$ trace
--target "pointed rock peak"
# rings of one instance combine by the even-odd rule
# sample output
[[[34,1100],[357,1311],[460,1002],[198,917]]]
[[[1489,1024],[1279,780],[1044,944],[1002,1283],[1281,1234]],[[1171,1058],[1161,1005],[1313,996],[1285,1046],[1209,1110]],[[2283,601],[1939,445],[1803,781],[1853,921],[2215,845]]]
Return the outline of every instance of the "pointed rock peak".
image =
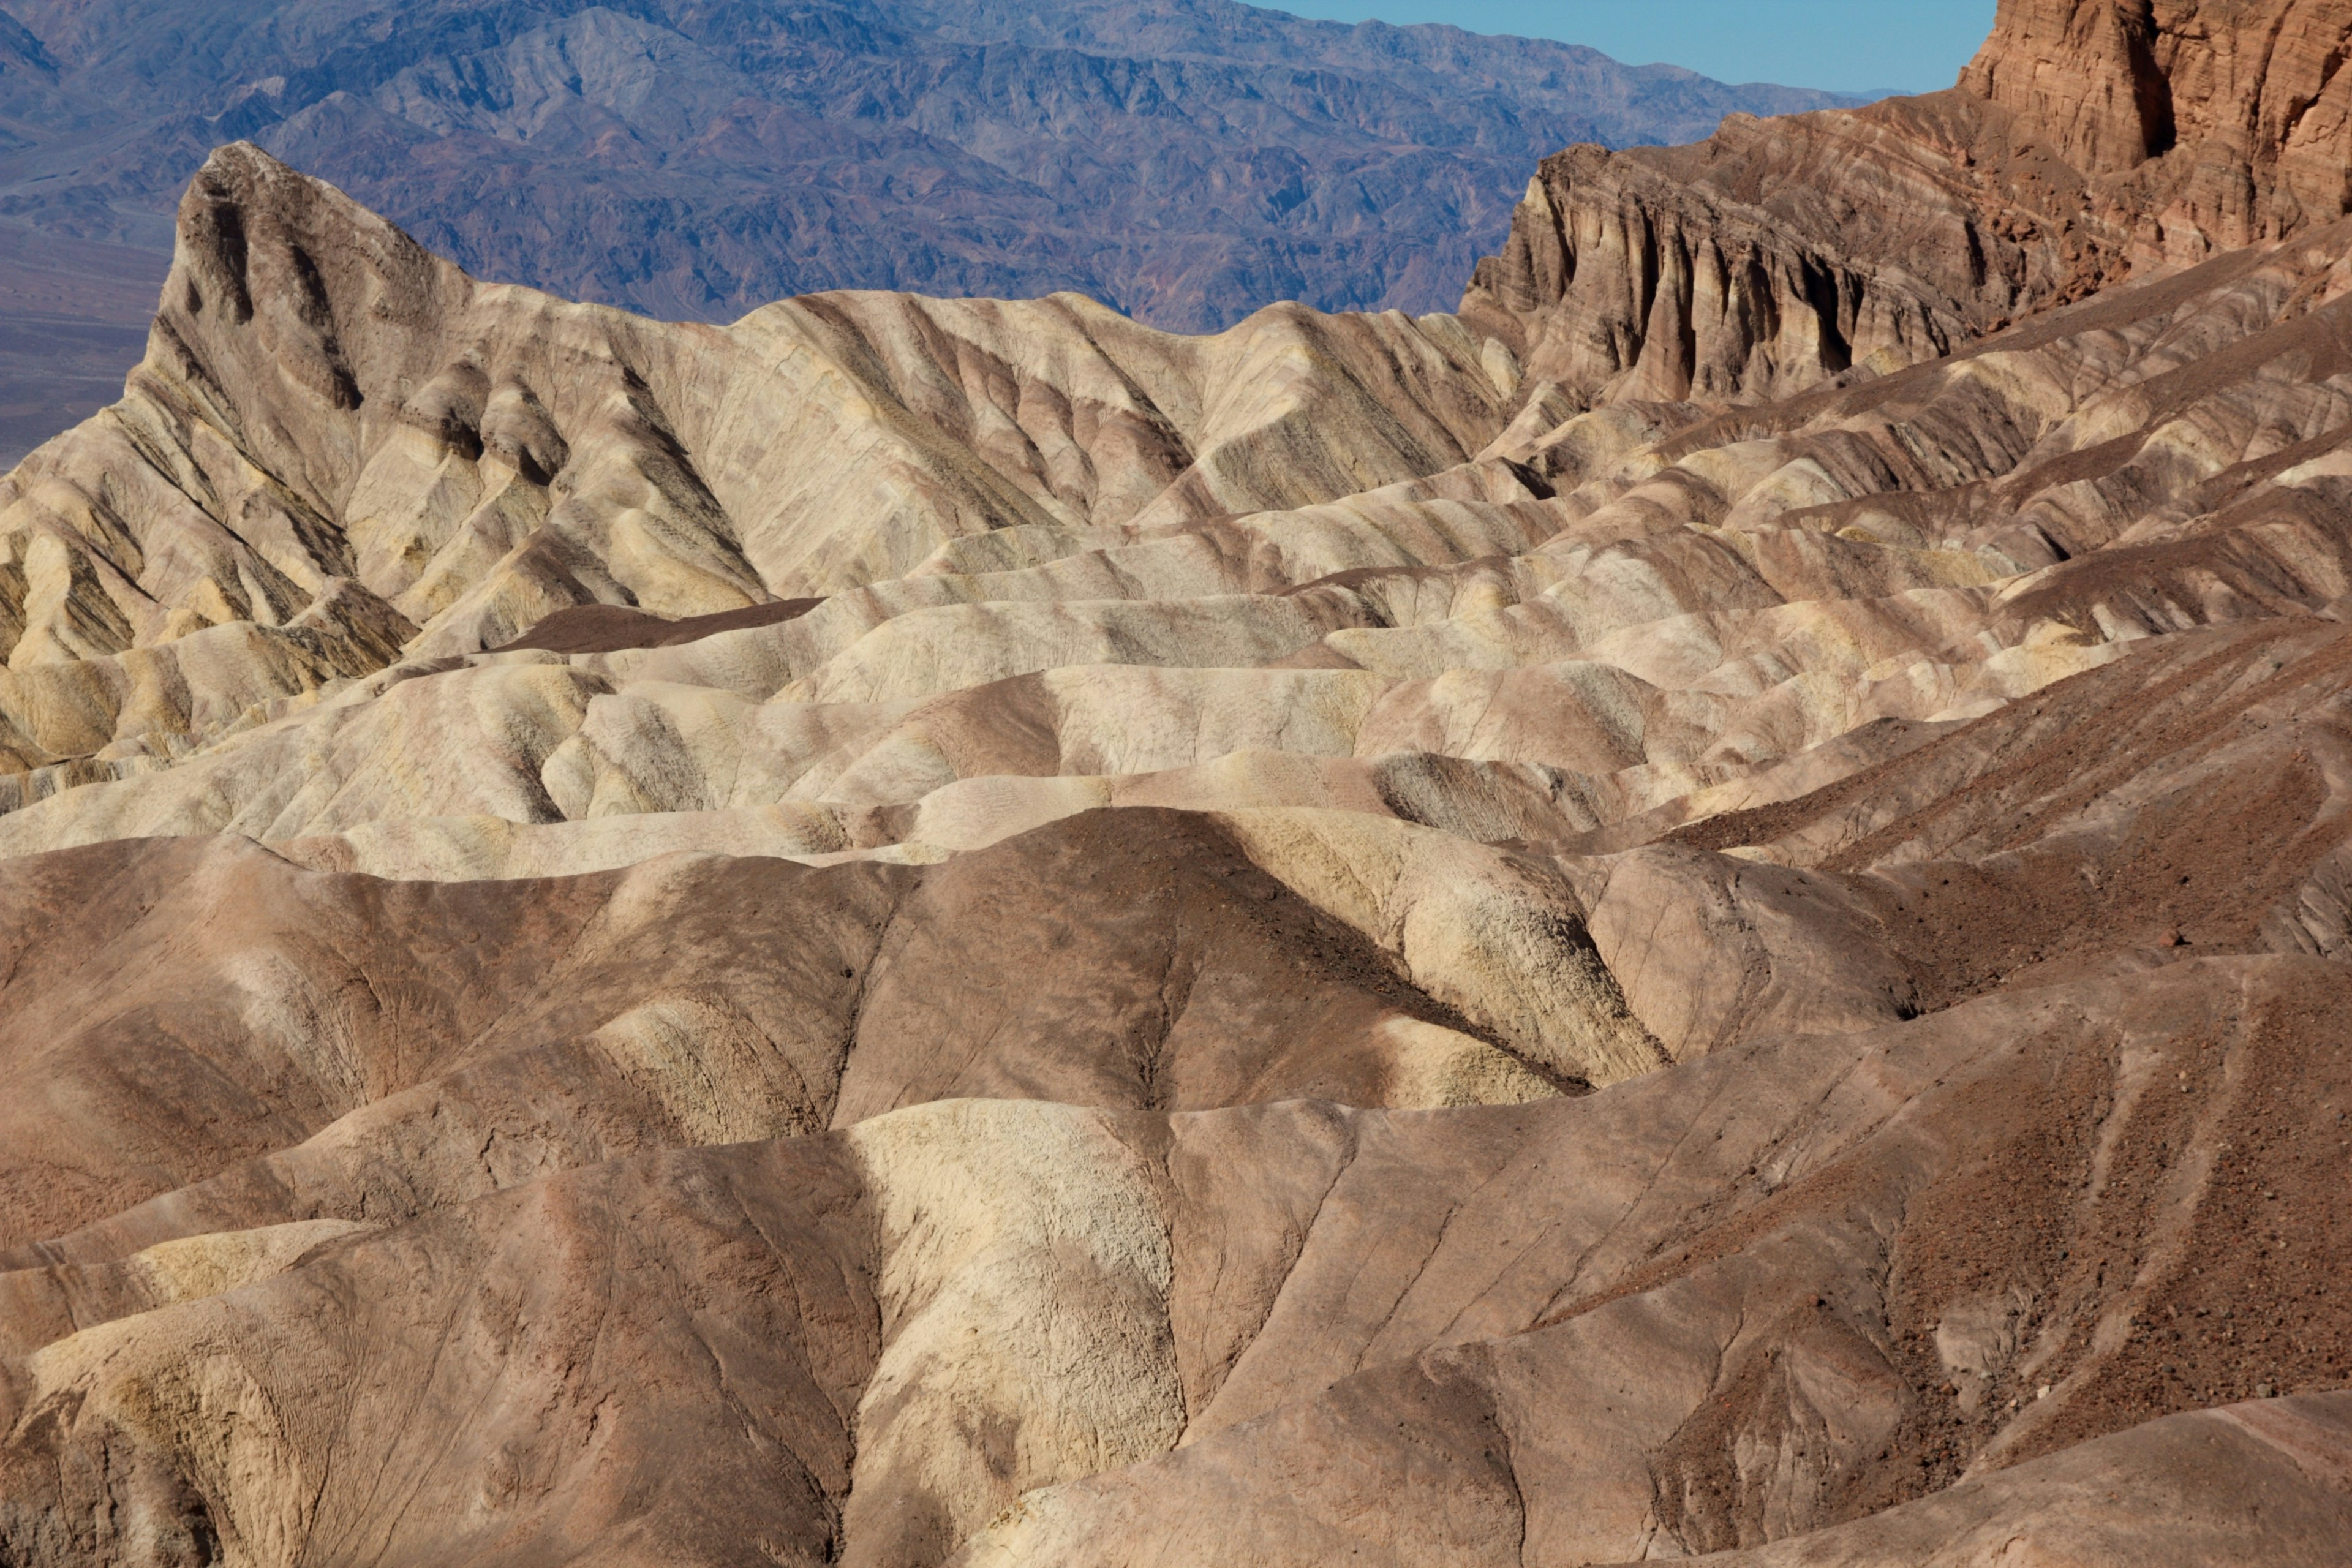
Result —
[[[355,409],[364,399],[366,337],[381,336],[385,324],[414,324],[438,314],[443,301],[466,286],[462,272],[431,255],[398,228],[327,183],[301,174],[247,142],[216,149],[193,178],[178,209],[173,265],[157,317],[159,333],[175,347],[184,373],[218,389],[223,404],[247,401],[254,389],[289,381],[333,409]]]
[[[362,261],[379,270],[412,274],[421,282],[439,263],[396,227],[327,183],[301,174],[249,142],[218,147],[194,176],[178,209],[173,273],[198,289],[184,298],[167,292],[166,309],[177,302],[196,314],[215,300],[239,322],[252,316],[255,290],[251,275],[257,256],[271,255],[291,261],[298,300],[313,305],[323,283],[320,264],[331,257]]]

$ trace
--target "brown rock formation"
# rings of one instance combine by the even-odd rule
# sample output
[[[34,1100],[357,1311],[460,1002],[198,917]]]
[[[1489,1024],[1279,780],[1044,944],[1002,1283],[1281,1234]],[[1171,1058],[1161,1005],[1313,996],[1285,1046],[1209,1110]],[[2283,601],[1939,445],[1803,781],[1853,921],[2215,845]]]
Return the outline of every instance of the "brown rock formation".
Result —
[[[1557,298],[1510,318],[1265,316],[1215,341],[1175,340],[1078,306],[823,296],[722,329],[671,328],[473,282],[329,190],[232,149],[192,195],[152,354],[130,399],[17,470],[0,493],[12,754],[0,815],[0,1561],[14,1568],[238,1564],[1587,1565],[1706,1555],[1732,1566],[2336,1568],[2352,1555],[2352,1297],[2341,1286],[2352,1096],[2352,220],[2156,266],[2095,206],[2137,180],[2193,209],[2229,136],[2195,90],[2313,14],[2008,8],[1980,87],[1862,116],[1731,126],[1706,149],[1588,164],[1617,206],[1559,205]],[[1612,353],[1603,300],[1672,209],[1652,300],[1717,301],[1675,329],[1707,386],[1632,337],[1585,412],[1556,366]],[[2175,97],[2168,151],[2136,84],[2144,58]],[[2074,230],[1997,204],[2063,189]],[[1747,294],[1705,283],[1717,253],[1756,260]],[[1993,328],[2131,265],[2158,272]],[[2271,215],[2303,187],[2235,163]]]
[[[1465,317],[1513,342],[1532,378],[1558,383],[1579,406],[1596,400],[1772,397],[1937,356],[1987,331],[2127,278],[2155,276],[2257,241],[2275,241],[2352,212],[2352,81],[2340,68],[2352,51],[2352,17],[2326,0],[2003,0],[1992,37],[1951,92],[1765,121],[1735,115],[1708,142],[1677,149],[1571,149],[1542,164],[1501,254],[1482,263],[1463,304]]]
[[[2005,0],[1993,37],[1961,77],[1960,89],[2010,111],[2018,133],[2053,143],[2059,158],[2099,182],[2094,199],[2133,233],[2135,259],[2190,259],[2332,220],[2352,209],[2352,84],[2340,72],[2352,49],[2352,19],[2322,0],[2139,0],[2120,4],[2063,4],[2056,0]]]
[[[2021,131],[2051,140],[2060,158],[2089,175],[2122,173],[2170,151],[2179,141],[2171,84],[2157,53],[2158,27],[2148,1],[2009,0],[1997,16],[1994,35],[1960,78],[1960,89],[2011,112]],[[2194,12],[2198,7],[2175,5],[2175,12]]]

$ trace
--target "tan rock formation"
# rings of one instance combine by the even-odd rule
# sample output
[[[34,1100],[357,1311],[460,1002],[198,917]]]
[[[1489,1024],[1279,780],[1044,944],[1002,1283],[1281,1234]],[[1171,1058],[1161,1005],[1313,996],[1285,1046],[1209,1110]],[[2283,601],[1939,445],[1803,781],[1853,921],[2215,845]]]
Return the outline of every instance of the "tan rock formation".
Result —
[[[1270,310],[1218,340],[1186,340],[1148,331],[1073,296],[1025,304],[838,295],[774,305],[728,329],[662,325],[467,279],[337,194],[243,146],[216,154],[183,204],[178,250],[149,348],[122,403],[32,457],[0,488],[0,632],[9,642],[0,740],[30,763],[156,743],[383,664],[394,648],[457,654],[502,644],[553,609],[598,602],[673,616],[719,612],[902,574],[952,541],[1014,526],[1055,536],[1321,502],[1458,465],[1500,429],[1506,398],[1457,325]],[[164,650],[207,628],[245,623],[274,668],[237,679]]]
[[[362,1564],[1395,1565],[2210,1563],[2334,1568],[2352,1558],[2352,1300],[2340,1289],[2352,1121],[2352,226],[2306,193],[2343,19],[2322,6],[2010,5],[1966,89],[1858,114],[1729,125],[1708,147],[1555,163],[1463,318],[1262,316],[1213,341],[1156,335],[1088,305],[824,296],[689,330],[473,283],[328,190],[232,148],[193,192],[152,352],[125,401],[0,484],[6,752],[0,778],[0,1561],[14,1568]]]

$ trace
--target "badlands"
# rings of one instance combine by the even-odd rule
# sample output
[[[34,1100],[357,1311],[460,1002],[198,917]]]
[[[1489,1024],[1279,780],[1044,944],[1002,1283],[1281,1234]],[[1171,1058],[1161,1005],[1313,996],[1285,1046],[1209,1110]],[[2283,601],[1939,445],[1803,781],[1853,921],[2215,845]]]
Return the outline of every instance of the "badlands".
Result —
[[[1224,0],[6,0],[0,4],[0,471],[114,398],[139,353],[173,245],[173,207],[210,150],[242,138],[350,192],[471,272],[650,314],[723,321],[782,296],[846,287],[1024,297],[1073,289],[1175,331],[1216,331],[1282,297],[1332,310],[1450,309],[1473,265],[1504,228],[1531,166],[1561,145],[1688,142],[1736,110],[1768,115],[1860,103],[1859,97],[1757,84],[1731,87],[1673,66],[1624,66],[1589,47],[1431,26],[1341,25]]]
[[[1168,336],[1073,295],[1017,303],[835,292],[771,304],[729,327],[666,324],[471,279],[324,184],[232,144],[189,187],[148,350],[120,401],[0,479],[0,1558],[6,1568],[535,1564],[1554,1568],[1697,1556],[1727,1568],[2331,1565],[2352,1549],[2352,10],[2337,0],[2003,0],[1992,39],[1950,92],[1725,127],[1706,144],[1549,159],[1454,315],[1260,313],[1214,338]]]

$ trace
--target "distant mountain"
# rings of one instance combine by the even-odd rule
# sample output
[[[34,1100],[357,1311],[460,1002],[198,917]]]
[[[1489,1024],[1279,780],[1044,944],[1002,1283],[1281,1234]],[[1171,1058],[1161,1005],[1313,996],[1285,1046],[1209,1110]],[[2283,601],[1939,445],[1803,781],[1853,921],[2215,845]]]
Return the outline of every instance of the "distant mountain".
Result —
[[[176,196],[212,147],[246,137],[355,195],[478,274],[675,318],[730,319],[772,298],[843,286],[1009,297],[1076,289],[1165,328],[1213,331],[1283,297],[1329,308],[1450,308],[1542,156],[1571,142],[1662,143],[1698,139],[1733,110],[1771,114],[1855,100],[1789,88],[1726,86],[1674,67],[1626,68],[1588,48],[1431,26],[1338,26],[1215,0],[0,0],[0,311],[57,315],[8,286],[27,268],[67,289],[91,273],[87,254],[58,258],[62,239],[123,247],[115,269],[160,279]],[[119,301],[81,314],[120,322]]]

